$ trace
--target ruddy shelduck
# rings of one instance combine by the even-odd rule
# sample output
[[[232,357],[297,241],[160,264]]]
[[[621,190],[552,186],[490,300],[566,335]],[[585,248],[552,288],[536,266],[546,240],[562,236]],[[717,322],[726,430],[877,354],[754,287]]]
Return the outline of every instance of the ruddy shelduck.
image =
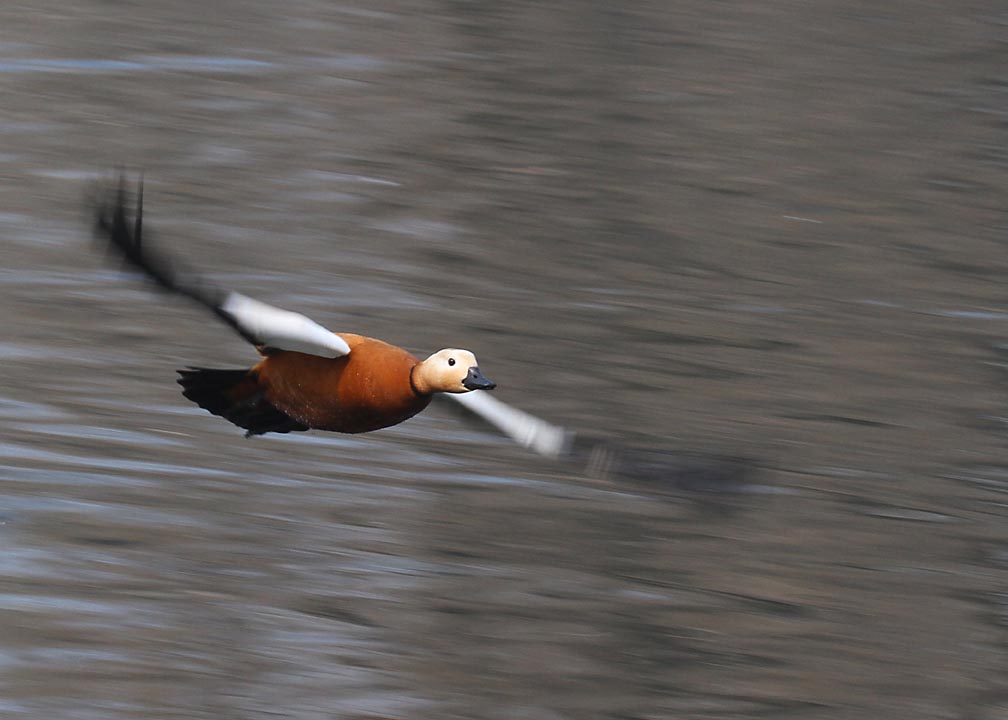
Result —
[[[246,436],[318,429],[349,433],[367,432],[401,423],[428,407],[434,393],[464,393],[495,388],[495,384],[481,373],[475,357],[469,350],[443,349],[421,361],[402,348],[363,335],[331,332],[303,315],[276,308],[235,292],[223,290],[142,243],[143,187],[139,182],[134,209],[130,208],[122,177],[116,189],[103,192],[96,207],[96,236],[107,239],[111,248],[164,289],[186,296],[204,305],[256,347],[263,359],[250,369],[230,370],[191,368],[179,372],[183,395],[203,408],[246,430]]]

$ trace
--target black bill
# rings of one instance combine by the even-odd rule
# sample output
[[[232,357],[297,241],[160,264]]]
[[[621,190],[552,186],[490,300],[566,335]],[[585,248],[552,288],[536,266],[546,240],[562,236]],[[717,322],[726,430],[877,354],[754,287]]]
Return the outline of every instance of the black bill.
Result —
[[[482,375],[477,365],[469,368],[467,375],[462,382],[463,386],[469,390],[481,390],[479,389],[489,390],[496,387],[496,383]]]

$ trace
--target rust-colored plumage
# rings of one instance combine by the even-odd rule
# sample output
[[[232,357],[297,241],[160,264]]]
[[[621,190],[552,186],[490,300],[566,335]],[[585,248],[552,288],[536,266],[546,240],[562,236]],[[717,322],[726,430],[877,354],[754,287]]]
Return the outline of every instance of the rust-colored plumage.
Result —
[[[352,350],[348,355],[333,359],[293,352],[282,352],[266,357],[250,371],[257,379],[266,401],[290,417],[310,427],[347,433],[367,432],[399,423],[422,411],[431,402],[431,395],[418,393],[411,382],[412,371],[419,363],[418,359],[401,348],[364,336],[341,333]]]

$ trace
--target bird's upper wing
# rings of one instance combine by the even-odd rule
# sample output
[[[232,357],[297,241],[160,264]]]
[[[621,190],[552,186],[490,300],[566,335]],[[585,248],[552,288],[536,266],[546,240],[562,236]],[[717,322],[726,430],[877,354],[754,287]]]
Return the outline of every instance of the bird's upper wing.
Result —
[[[274,307],[235,292],[230,292],[216,311],[244,337],[257,346],[265,355],[274,350],[295,351],[324,357],[333,358],[349,354],[350,348],[344,339],[303,315]]]
[[[127,262],[166,290],[186,296],[209,308],[248,341],[265,353],[277,350],[288,350],[331,358],[347,355],[351,350],[344,339],[303,315],[274,307],[237,293],[219,288],[175,259],[166,256],[142,243],[143,179],[138,184],[132,223],[129,219],[130,212],[124,179],[120,177],[117,189],[109,188],[101,195],[96,208],[95,235],[108,240],[109,246]]]

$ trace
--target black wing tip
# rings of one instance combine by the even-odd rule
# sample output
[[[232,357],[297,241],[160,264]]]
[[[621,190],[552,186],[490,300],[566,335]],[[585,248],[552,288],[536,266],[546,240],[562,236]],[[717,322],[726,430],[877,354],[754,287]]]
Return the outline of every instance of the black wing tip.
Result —
[[[98,189],[95,195],[94,222],[94,235],[97,240],[106,242],[109,250],[117,252],[128,262],[141,269],[146,270],[140,248],[142,233],[143,182],[141,173],[134,204],[126,191],[127,177],[125,170],[119,169],[118,180],[115,184],[109,183]]]
[[[93,214],[93,232],[95,240],[102,245],[108,254],[119,258],[124,265],[140,272],[163,290],[176,293],[196,301],[219,315],[252,343],[256,341],[219,309],[229,293],[211,283],[194,271],[181,259],[170,256],[145,240],[143,223],[144,173],[139,171],[134,194],[128,191],[128,172],[120,167],[117,179],[106,182],[96,188],[91,202]]]
[[[117,256],[123,261],[124,265],[140,272],[163,289],[188,296],[213,308],[220,292],[202,282],[200,278],[180,262],[144,244],[143,212],[144,174],[139,172],[135,193],[127,191],[128,182],[127,173],[120,169],[117,182],[110,182],[98,191],[94,207],[94,235],[96,240],[105,245],[109,254]]]
[[[134,233],[133,238],[135,246],[139,250],[142,240],[142,226],[143,204],[143,184],[144,180],[142,170],[138,176],[136,196],[136,207],[134,223]],[[119,183],[123,182],[121,174]]]

